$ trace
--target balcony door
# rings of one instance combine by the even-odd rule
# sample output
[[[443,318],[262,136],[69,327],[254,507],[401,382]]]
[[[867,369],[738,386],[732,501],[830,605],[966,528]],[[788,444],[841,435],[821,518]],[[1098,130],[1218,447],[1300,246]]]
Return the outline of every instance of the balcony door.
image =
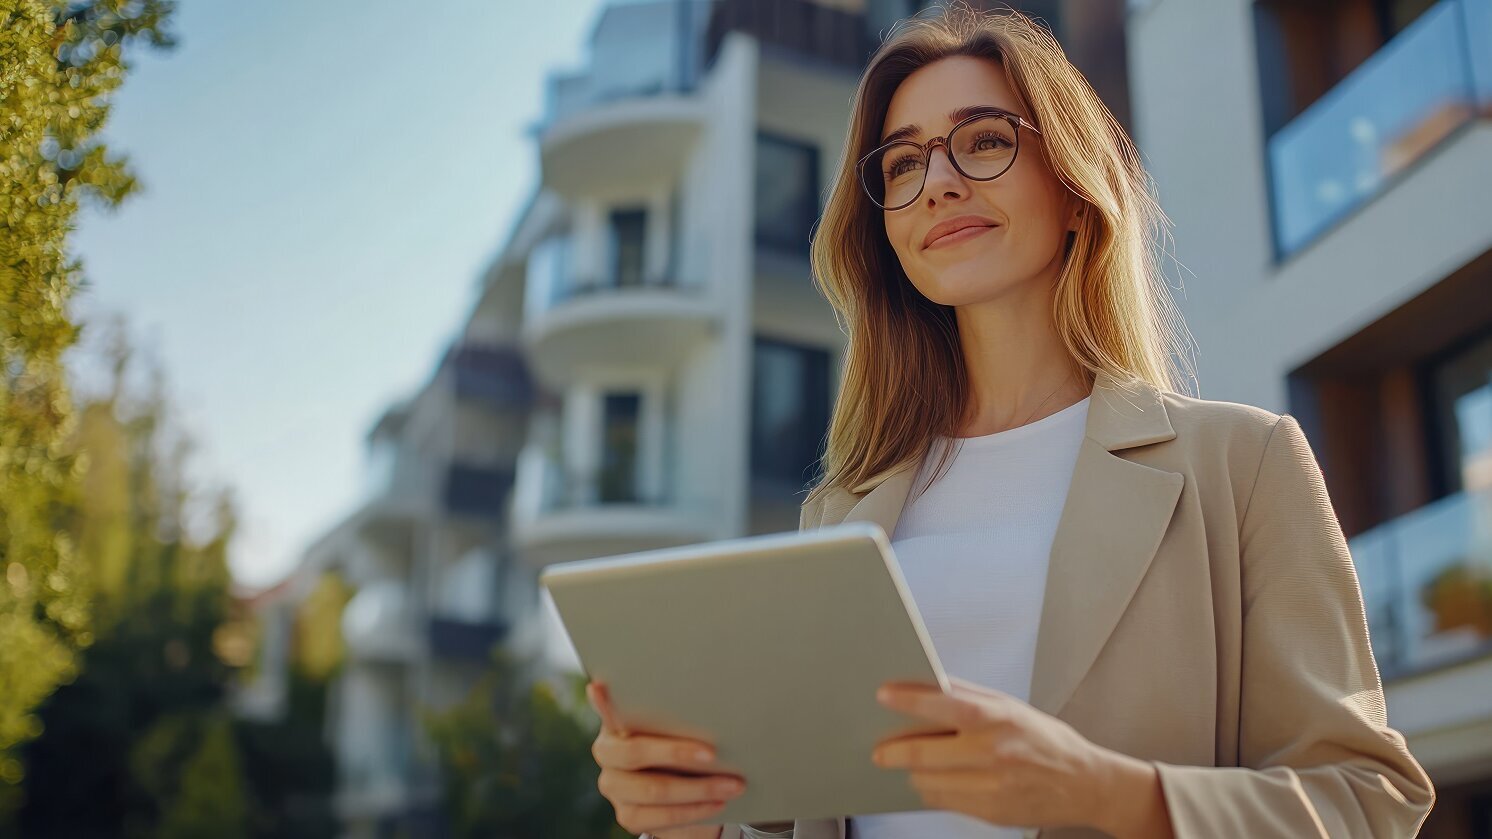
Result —
[[[647,222],[647,210],[643,207],[612,208],[609,215],[609,229],[610,253],[608,282],[615,287],[636,287],[645,283],[645,245]]]
[[[599,502],[604,503],[626,503],[639,501],[639,454],[641,434],[640,422],[642,395],[637,392],[609,392],[603,394],[601,426],[602,440],[598,488]]]

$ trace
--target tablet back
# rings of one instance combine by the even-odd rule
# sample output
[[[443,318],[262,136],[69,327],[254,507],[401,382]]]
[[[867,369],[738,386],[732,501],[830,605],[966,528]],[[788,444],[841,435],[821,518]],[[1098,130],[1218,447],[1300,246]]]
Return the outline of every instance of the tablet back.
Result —
[[[748,537],[553,565],[541,572],[540,583],[549,591],[588,678],[607,682],[620,722],[631,731],[693,737],[715,744],[720,770],[746,778],[748,790],[708,820],[713,823],[750,823],[926,809],[902,770],[877,768],[869,758],[874,745],[888,737],[947,729],[888,709],[875,701],[875,690],[886,681],[918,681],[950,688],[883,529],[871,522],[852,522],[805,531]]]

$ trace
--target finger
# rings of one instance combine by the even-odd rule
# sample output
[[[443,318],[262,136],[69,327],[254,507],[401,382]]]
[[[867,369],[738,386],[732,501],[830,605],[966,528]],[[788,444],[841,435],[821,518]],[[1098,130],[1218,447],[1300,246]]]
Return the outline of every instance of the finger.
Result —
[[[936,736],[909,736],[886,741],[877,745],[872,753],[872,761],[883,768],[926,769],[964,769],[987,768],[992,762],[989,750],[982,745],[982,741],[959,733]]]
[[[654,806],[628,804],[615,806],[617,822],[628,832],[639,834],[686,825],[708,817],[720,811],[728,803],[722,800],[695,804]]]
[[[699,777],[686,777],[663,771],[645,771],[639,772],[607,769],[602,771],[597,783],[601,793],[611,801],[638,805],[692,804],[733,799],[744,791],[744,781],[738,777],[726,775],[715,775]]]
[[[909,685],[886,685],[877,694],[878,701],[886,707],[960,729],[978,727],[988,724],[995,718],[991,700],[967,693],[956,695],[943,693],[937,686]]]
[[[622,738],[614,735],[599,737],[593,746],[593,753],[600,766],[634,771],[650,768],[674,768],[699,771],[706,771],[714,766],[716,754],[712,746],[695,739],[637,734]]]
[[[943,769],[915,770],[909,773],[909,782],[917,789],[925,792],[930,791],[959,794],[985,794],[995,792],[999,787],[998,777],[986,769],[951,768]]]
[[[619,737],[625,738],[629,736],[629,732],[621,726],[610,700],[609,690],[604,682],[593,681],[587,685],[588,695],[593,695],[592,701],[602,720],[602,725],[605,730]]]

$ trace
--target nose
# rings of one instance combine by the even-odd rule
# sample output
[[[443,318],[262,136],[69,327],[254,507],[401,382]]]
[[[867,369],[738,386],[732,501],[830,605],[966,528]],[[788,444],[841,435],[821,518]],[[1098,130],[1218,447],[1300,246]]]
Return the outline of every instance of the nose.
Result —
[[[939,143],[932,148],[927,165],[926,177],[923,189],[924,197],[942,198],[963,195],[966,184],[963,176],[953,165],[945,143]]]

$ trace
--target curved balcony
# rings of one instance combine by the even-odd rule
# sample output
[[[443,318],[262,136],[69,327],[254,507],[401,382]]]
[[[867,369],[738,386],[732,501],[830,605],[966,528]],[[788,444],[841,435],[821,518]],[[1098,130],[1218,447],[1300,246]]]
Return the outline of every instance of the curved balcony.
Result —
[[[663,94],[648,96],[629,96],[602,102],[559,117],[537,130],[544,185],[565,198],[573,198],[618,186],[633,186],[672,180],[700,134],[706,118],[702,103],[689,94]]]
[[[519,335],[528,349],[531,367],[538,378],[552,387],[563,387],[576,379],[583,368],[591,364],[656,366],[669,367],[716,328],[718,314],[700,286],[685,286],[661,279],[638,285],[572,282],[560,288],[526,320]]]
[[[371,582],[361,587],[344,608],[341,623],[343,638],[350,656],[360,661],[407,662],[420,653],[420,640],[417,634],[413,608],[405,585],[398,580],[386,579]]]
[[[530,445],[519,457],[517,486],[512,511],[511,533],[518,558],[535,568],[554,563],[694,543],[714,538],[708,519],[676,503],[669,492],[649,493],[627,486],[617,486],[602,475],[566,472],[557,459]]]

